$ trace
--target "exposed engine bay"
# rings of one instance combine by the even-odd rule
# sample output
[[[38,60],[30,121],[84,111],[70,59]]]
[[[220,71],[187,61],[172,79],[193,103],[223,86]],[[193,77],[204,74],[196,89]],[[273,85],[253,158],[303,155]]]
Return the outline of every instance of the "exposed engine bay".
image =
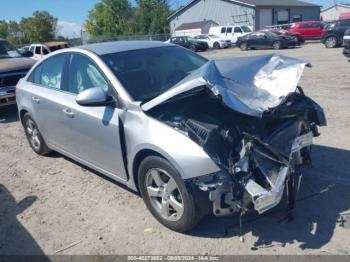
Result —
[[[286,185],[289,196],[289,207],[293,206],[294,192],[298,184],[298,179],[300,175],[297,171],[297,167],[309,161],[312,137],[318,135],[317,125],[326,125],[322,109],[309,98],[305,96],[301,88],[298,88],[296,92],[289,94],[279,106],[264,112],[261,118],[240,113],[226,106],[220,96],[216,96],[204,85],[188,92],[181,94],[154,108],[148,112],[152,116],[183,133],[203,148],[216,164],[221,168],[222,172],[194,179],[192,182],[200,189],[209,193],[209,198],[213,203],[213,213],[218,216],[226,215],[253,208],[261,214],[277,205],[281,200]]]
[[[142,106],[150,115],[181,132],[203,148],[210,158],[220,167],[221,171],[192,179],[191,183],[201,190],[209,193],[209,199],[213,204],[213,213],[218,216],[226,215],[238,212],[243,213],[252,209],[261,214],[278,205],[286,190],[288,211],[293,208],[296,193],[300,184],[299,166],[310,161],[312,138],[319,135],[317,127],[326,125],[326,119],[322,108],[315,102],[304,94],[303,90],[297,86],[305,66],[311,66],[307,61],[276,55],[266,55],[215,61],[210,61],[184,79],[173,88]]]

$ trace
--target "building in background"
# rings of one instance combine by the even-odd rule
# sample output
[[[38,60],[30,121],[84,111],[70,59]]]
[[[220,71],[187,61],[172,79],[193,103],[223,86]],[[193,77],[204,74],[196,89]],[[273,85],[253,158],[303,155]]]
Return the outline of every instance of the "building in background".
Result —
[[[175,35],[180,35],[185,36],[183,35],[190,36],[194,36],[202,34],[208,34],[210,27],[214,26],[218,26],[219,24],[214,21],[210,20],[207,20],[198,22],[184,23],[182,24],[173,30]]]
[[[250,26],[254,29],[260,29],[266,26],[294,22],[315,20],[316,21],[320,21],[320,5],[313,4],[297,0],[212,0],[191,0],[190,2],[173,13],[168,19],[171,32],[174,33],[176,28],[184,24],[208,20],[212,20],[221,25],[233,24]]]
[[[346,18],[348,13],[348,18],[350,18],[350,3],[346,4],[347,3],[343,3],[341,4],[336,4],[321,11],[321,17],[323,21],[328,21],[337,20],[342,18]]]

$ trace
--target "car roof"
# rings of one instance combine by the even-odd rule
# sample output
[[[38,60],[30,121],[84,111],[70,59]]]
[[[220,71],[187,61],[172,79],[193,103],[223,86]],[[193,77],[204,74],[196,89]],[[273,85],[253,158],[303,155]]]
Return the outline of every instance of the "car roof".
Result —
[[[77,47],[78,48],[87,50],[92,52],[98,55],[102,55],[106,54],[130,51],[142,49],[153,48],[161,47],[174,46],[173,44],[160,42],[161,41],[115,41],[113,42],[106,42],[93,44],[89,44]]]

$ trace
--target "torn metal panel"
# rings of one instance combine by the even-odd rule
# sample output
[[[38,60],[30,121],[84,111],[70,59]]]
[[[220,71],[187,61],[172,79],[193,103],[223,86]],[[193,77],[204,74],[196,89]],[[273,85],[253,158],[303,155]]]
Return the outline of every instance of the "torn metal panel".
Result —
[[[146,111],[180,94],[191,90],[200,86],[205,86],[211,90],[215,95],[221,97],[225,105],[236,111],[252,116],[261,117],[265,111],[278,106],[288,94],[295,92],[305,66],[309,64],[307,61],[278,55],[264,55],[260,56],[228,59],[224,60],[210,61],[184,79],[174,87],[152,100],[142,105],[142,109]]]

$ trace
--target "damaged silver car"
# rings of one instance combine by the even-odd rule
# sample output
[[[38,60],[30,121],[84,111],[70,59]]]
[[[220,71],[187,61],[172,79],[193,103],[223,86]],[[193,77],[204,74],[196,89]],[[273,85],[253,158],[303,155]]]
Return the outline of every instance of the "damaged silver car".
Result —
[[[190,230],[208,213],[220,216],[256,211],[261,214],[278,205],[287,191],[287,208],[292,210],[300,179],[300,166],[310,160],[312,138],[319,135],[317,127],[326,125],[325,115],[321,107],[304,94],[298,83],[305,67],[309,65],[307,61],[276,55],[269,55],[213,61],[208,60],[188,50],[171,44],[139,41],[122,42],[96,44],[62,50],[49,55],[39,62],[17,86],[17,101],[21,120],[30,145],[36,153],[43,155],[55,150],[127,186],[141,194],[147,207],[156,219],[169,228],[182,232]]]

